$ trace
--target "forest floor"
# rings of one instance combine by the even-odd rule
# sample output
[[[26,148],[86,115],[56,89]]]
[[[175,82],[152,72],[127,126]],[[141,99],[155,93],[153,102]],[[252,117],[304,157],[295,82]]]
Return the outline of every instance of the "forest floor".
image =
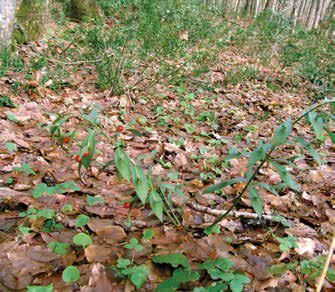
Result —
[[[334,229],[335,206],[335,147],[327,137],[319,149],[323,162],[321,166],[306,152],[303,156],[296,144],[287,144],[274,152],[274,157],[285,159],[295,157],[287,167],[292,178],[299,185],[299,189],[282,188],[277,195],[263,188],[257,188],[265,215],[281,216],[282,224],[274,220],[257,219],[247,193],[237,205],[237,210],[248,214],[232,213],[218,223],[219,228],[207,228],[215,219],[210,210],[223,210],[231,206],[231,201],[245,185],[241,183],[229,185],[220,192],[204,194],[203,190],[215,183],[243,176],[247,170],[248,156],[234,155],[227,159],[228,154],[253,150],[260,140],[270,142],[274,129],[286,119],[297,117],[312,104],[304,84],[294,85],[289,71],[283,72],[271,65],[265,66],[236,48],[220,51],[218,63],[200,78],[186,79],[184,83],[177,86],[161,81],[145,92],[139,89],[122,95],[108,95],[108,90],[97,90],[94,83],[96,77],[88,64],[69,74],[73,83],[56,91],[51,88],[52,78],[42,84],[43,68],[33,71],[28,79],[25,72],[8,71],[0,80],[0,96],[9,96],[16,108],[0,107],[0,184],[0,291],[17,291],[29,285],[47,285],[52,282],[55,291],[132,291],[134,287],[128,276],[119,277],[110,266],[116,265],[118,259],[129,259],[134,268],[144,264],[147,279],[139,291],[153,291],[157,285],[171,276],[173,270],[180,266],[189,267],[181,261],[170,266],[166,260],[163,265],[153,262],[153,256],[164,254],[185,254],[192,271],[196,271],[198,265],[209,259],[228,258],[235,264],[231,273],[226,270],[226,280],[211,279],[203,270],[185,280],[174,280],[176,287],[161,291],[191,291],[197,287],[209,285],[221,280],[236,291],[241,287],[248,291],[304,291],[315,287],[324,265]],[[56,119],[50,114],[71,113],[74,117],[89,112],[94,108],[109,121],[102,119],[101,126],[108,135],[114,136],[120,124],[125,128],[118,134],[129,157],[135,161],[142,154],[140,164],[146,170],[152,167],[152,177],[159,178],[181,190],[183,195],[173,189],[170,194],[180,225],[175,227],[165,215],[163,224],[154,216],[149,207],[134,203],[130,211],[131,227],[127,219],[129,208],[123,203],[132,201],[135,188],[124,179],[119,179],[114,166],[99,174],[101,164],[113,158],[115,149],[105,138],[98,141],[93,161],[81,180],[77,172],[78,164],[72,151],[65,151],[57,141],[52,141],[49,131],[44,127]],[[41,196],[37,199],[32,196],[34,188],[42,182],[50,186],[71,181],[80,188]],[[227,85],[224,81],[230,73],[250,65],[258,66],[259,74],[254,79]],[[272,187],[283,180],[271,164],[266,163],[257,178]],[[49,49],[46,43],[36,43],[32,46],[20,46],[18,53],[26,63],[37,53]],[[61,272],[71,264],[80,270],[80,279],[74,283],[64,283]],[[294,133],[310,141],[315,136],[304,121],[295,126]],[[78,128],[77,140],[83,139],[85,133],[77,119],[71,118],[65,125],[67,132]],[[73,237],[80,232],[88,233],[93,243],[83,244],[85,249],[73,243]],[[248,284],[244,277],[238,284],[228,279],[229,273],[244,275],[251,279]],[[334,269],[330,271],[323,286],[334,290]],[[65,252],[50,249],[50,242],[64,243]],[[88,216],[89,221],[82,224],[77,219],[80,214]],[[275,86],[267,86],[266,80],[271,80]],[[334,256],[330,265],[335,264]]]

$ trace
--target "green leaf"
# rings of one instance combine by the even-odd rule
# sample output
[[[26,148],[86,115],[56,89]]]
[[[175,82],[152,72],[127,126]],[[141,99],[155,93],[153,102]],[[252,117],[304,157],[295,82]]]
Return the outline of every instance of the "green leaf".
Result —
[[[9,113],[5,116],[7,116],[7,119],[16,123],[20,122],[19,121],[13,114],[9,114]]]
[[[154,231],[151,229],[148,229],[144,230],[142,238],[144,240],[149,240],[154,237]]]
[[[317,151],[310,146],[302,137],[294,137],[294,140],[300,143],[304,149],[306,149],[310,154],[317,162],[319,165],[320,166],[322,165],[322,161],[320,156]]]
[[[9,153],[13,153],[13,152],[17,151],[17,145],[13,143],[8,142],[4,144],[6,145],[5,146],[7,150]]]
[[[125,248],[130,249],[134,249],[138,251],[142,250],[143,248],[143,246],[139,244],[139,243],[138,239],[134,238],[131,238],[129,241],[129,243],[125,244]]]
[[[148,195],[149,189],[148,181],[141,167],[135,165],[132,170],[133,175],[132,178],[133,183],[136,191],[137,196],[139,197],[143,204],[145,204],[146,200]]]
[[[178,269],[173,272],[173,273],[172,277],[164,281],[158,285],[155,291],[158,292],[172,292],[177,290],[181,284],[186,283],[190,281],[195,281],[199,279],[199,274],[196,272],[189,271],[189,270]]]
[[[83,141],[83,146],[80,152],[81,160],[81,164],[87,169],[89,169],[90,164],[94,155],[96,142],[95,140],[96,132],[95,130],[88,129],[89,132]],[[84,152],[87,152],[85,151],[89,151],[89,155],[87,156],[83,156]]]
[[[331,142],[335,144],[335,134],[331,132],[328,128],[325,127],[325,131],[326,131],[331,141]]]
[[[24,172],[29,175],[35,175],[36,173],[36,172],[32,170],[30,166],[27,164],[24,163],[20,166],[22,167],[13,167],[13,170],[19,172]]]
[[[258,185],[262,187],[268,191],[272,193],[277,196],[280,196],[280,194],[276,191],[274,187],[269,185],[262,182],[257,182],[257,186]]]
[[[118,172],[120,173],[122,177],[129,181],[130,181],[131,175],[131,163],[129,159],[123,150],[119,147],[118,147],[115,153],[115,161]]]
[[[219,225],[215,225],[213,226],[209,226],[205,227],[204,232],[206,235],[215,234],[220,234],[220,227]]]
[[[103,204],[101,203],[105,203],[104,199],[100,197],[96,196],[92,196],[88,195],[86,199],[87,202],[89,206],[93,206],[100,203]]]
[[[159,195],[155,190],[151,190],[149,198],[149,202],[152,210],[153,212],[160,221],[163,222],[163,204],[164,204],[162,199]]]
[[[234,178],[227,181],[222,182],[218,184],[211,186],[207,188],[203,191],[204,194],[211,193],[213,193],[219,190],[220,190],[225,187],[228,186],[232,185],[236,183],[244,182],[247,180],[244,178]]]
[[[285,167],[275,162],[271,161],[272,165],[276,168],[276,170],[280,176],[283,182],[288,186],[294,190],[299,190],[299,188],[298,186],[291,177],[289,173],[288,172]]]
[[[138,289],[142,286],[147,279],[148,275],[148,269],[146,265],[145,264],[141,264],[143,265],[136,266],[131,269],[131,274],[130,279],[131,281],[135,286]]]
[[[172,180],[174,181],[178,180],[179,174],[180,173],[174,172],[170,172],[172,173],[168,173],[167,176],[168,177]]]
[[[51,283],[47,286],[27,286],[26,289],[27,287],[27,292],[52,292],[53,290],[53,284]]]
[[[62,207],[61,211],[64,213],[71,213],[73,210],[73,208],[71,204],[66,204]]]
[[[85,233],[77,233],[73,238],[73,242],[78,245],[80,245],[84,248],[92,244],[93,242],[90,236]]]
[[[255,189],[251,187],[249,187],[249,198],[250,196],[252,206],[255,211],[259,217],[261,217],[263,212],[263,204],[261,199],[259,195]]]
[[[184,126],[184,127],[187,132],[187,133],[192,134],[196,131],[194,129],[192,125],[193,124],[189,124],[185,123]]]
[[[284,263],[279,264],[273,265],[269,268],[269,272],[273,274],[280,275],[287,271],[288,269],[288,265]]]
[[[245,284],[250,283],[250,279],[246,276],[240,274],[236,274],[235,277],[235,279],[230,282],[230,287],[232,291],[233,292],[242,292]]]
[[[90,219],[87,215],[81,214],[78,216],[77,216],[75,224],[75,227],[82,227],[86,225],[88,222],[89,224]]]
[[[69,267],[65,268],[62,274],[62,278],[65,283],[72,283],[78,281],[80,277],[80,273],[79,271],[76,267],[72,266],[67,266]]]
[[[70,246],[69,244],[65,243],[58,242],[54,241],[56,242],[49,242],[47,246],[54,252],[61,255],[66,255],[68,253]]]
[[[279,145],[284,143],[289,136],[292,131],[292,123],[291,119],[288,119],[276,129],[274,134],[273,141],[272,143],[273,147],[277,147]]]
[[[312,126],[312,128],[316,134],[318,140],[322,140],[323,138],[322,134],[323,128],[323,123],[324,123],[322,118],[317,115],[314,111],[313,111],[309,113],[308,116]]]
[[[29,233],[31,229],[28,227],[23,226],[19,226],[18,228],[20,232],[22,232],[24,234],[29,234]]]
[[[181,266],[188,269],[190,266],[185,255],[181,254],[167,254],[165,255],[157,255],[152,257],[152,261],[155,263],[160,264],[169,264],[173,267],[176,268],[179,266]]]
[[[15,107],[15,105],[14,104],[9,97],[5,96],[0,96],[0,107],[16,108]]]
[[[264,145],[261,145],[258,147],[250,154],[247,167],[250,169],[254,165],[259,161],[264,159],[266,155],[266,153]]]
[[[45,208],[41,210],[37,210],[36,214],[37,218],[53,219],[55,216],[55,211],[51,209],[47,208]]]
[[[116,267],[120,269],[121,269],[125,268],[131,264],[131,261],[127,259],[121,259],[123,258],[119,259],[118,258],[117,265]]]

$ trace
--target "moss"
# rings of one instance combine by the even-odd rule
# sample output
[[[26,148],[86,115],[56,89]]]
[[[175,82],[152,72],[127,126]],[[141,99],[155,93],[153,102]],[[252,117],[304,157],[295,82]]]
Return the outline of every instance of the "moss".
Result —
[[[96,3],[96,1],[90,0],[72,0],[71,3],[71,17],[72,17],[79,20],[83,20],[88,18],[92,19],[93,18],[100,18],[100,14],[99,9]]]
[[[47,13],[46,14],[47,8],[47,0],[23,0],[16,14],[16,18],[17,26],[15,29],[14,34],[15,40],[19,43],[34,41],[38,39],[42,34],[44,30],[44,26],[45,20]]]

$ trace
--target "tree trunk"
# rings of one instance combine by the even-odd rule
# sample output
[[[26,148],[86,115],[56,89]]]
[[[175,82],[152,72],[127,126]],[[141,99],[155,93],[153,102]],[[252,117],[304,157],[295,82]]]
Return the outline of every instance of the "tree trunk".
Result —
[[[16,16],[16,24],[14,32],[14,37],[17,43],[21,43],[33,41],[37,40],[43,33],[45,29],[45,25],[47,21],[48,15],[48,0],[22,0],[17,11]]]
[[[335,1],[329,0],[288,0],[284,1],[278,0],[204,0],[208,3],[222,8],[226,15],[235,15],[231,12],[240,13],[246,13],[251,16],[254,16],[260,13],[266,9],[270,9],[276,12],[281,13],[285,16],[290,19],[296,24],[302,25],[308,30],[316,28],[320,25],[321,21],[329,17],[333,17],[332,12],[335,5]]]
[[[95,0],[72,0],[71,3],[71,16],[75,19],[82,20],[86,18],[98,18],[100,17],[100,13],[97,4]]]
[[[16,0],[0,0],[0,50],[6,47],[10,44],[14,24],[15,14],[16,4]]]

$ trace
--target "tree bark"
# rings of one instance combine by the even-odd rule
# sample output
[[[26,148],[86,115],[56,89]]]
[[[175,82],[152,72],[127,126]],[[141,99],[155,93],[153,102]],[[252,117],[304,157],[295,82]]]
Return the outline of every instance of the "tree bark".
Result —
[[[0,50],[6,47],[10,44],[14,24],[15,14],[16,4],[16,0],[0,0]]]

